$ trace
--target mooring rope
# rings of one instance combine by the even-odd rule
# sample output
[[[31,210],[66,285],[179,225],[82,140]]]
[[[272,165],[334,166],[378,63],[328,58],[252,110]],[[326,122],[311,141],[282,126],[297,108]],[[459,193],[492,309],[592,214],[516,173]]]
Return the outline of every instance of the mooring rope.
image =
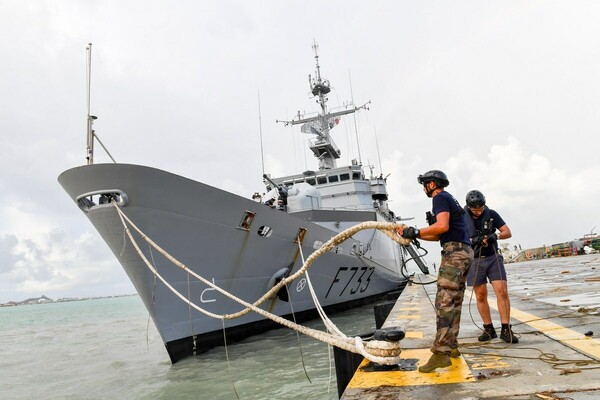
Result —
[[[346,337],[331,320],[326,314],[322,306],[319,301],[316,293],[312,284],[308,271],[306,271],[305,274],[306,279],[309,290],[317,311],[328,332],[336,334],[342,337]],[[298,240],[298,246],[300,254],[303,264],[306,262],[302,250],[301,242]]]
[[[389,365],[398,364],[400,360],[400,349],[399,342],[392,342],[372,340],[364,344],[362,338],[358,337],[354,338],[343,337],[300,325],[274,314],[267,312],[257,306],[273,296],[280,288],[302,275],[319,256],[330,250],[356,233],[365,229],[378,229],[400,245],[409,245],[411,240],[399,236],[394,232],[398,225],[394,223],[387,222],[367,221],[344,230],[326,242],[307,258],[303,266],[294,274],[282,280],[253,304],[239,298],[216,285],[194,272],[163,249],[145,234],[125,215],[116,202],[112,202],[127,234],[136,251],[153,274],[174,294],[191,307],[210,317],[223,320],[238,318],[252,311],[279,324],[298,331],[313,338],[350,352],[361,354],[367,359],[378,364]],[[172,263],[216,291],[246,307],[245,309],[233,314],[215,314],[196,305],[174,288],[154,267],[140,249],[127,224],[137,231],[142,238]]]

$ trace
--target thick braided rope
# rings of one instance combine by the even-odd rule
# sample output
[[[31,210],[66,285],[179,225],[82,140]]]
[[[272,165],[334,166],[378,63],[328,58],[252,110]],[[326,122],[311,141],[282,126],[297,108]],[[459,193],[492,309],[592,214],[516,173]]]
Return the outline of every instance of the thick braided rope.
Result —
[[[129,222],[136,231],[152,246],[164,256],[177,266],[219,292],[246,307],[245,313],[253,311],[266,318],[318,340],[348,351],[361,354],[372,362],[389,365],[395,364],[399,362],[400,347],[398,343],[381,342],[375,341],[367,345],[368,350],[363,346],[360,336],[353,339],[341,337],[325,332],[302,326],[257,307],[256,303],[252,304],[240,299],[197,274],[165,251],[142,232],[122,211],[115,202],[113,202],[126,232],[135,249],[146,265],[161,282],[180,299],[198,311],[208,316],[218,319],[233,319],[237,314],[220,315],[212,313],[196,305],[170,285],[159,273],[149,261],[139,247],[125,221]],[[348,231],[355,233],[362,229],[355,229],[358,225],[342,232],[327,242],[307,259],[305,265],[296,274],[292,275],[292,280],[301,275],[300,271],[304,271],[317,258],[312,256],[326,246],[330,250],[337,244],[351,236]],[[394,229],[397,225],[389,223],[374,223],[393,226],[379,229]],[[333,239],[344,236],[344,239],[339,241]],[[372,221],[362,223],[372,225]],[[376,347],[381,344],[383,348]]]
[[[307,258],[303,266],[295,273],[282,280],[272,288],[259,299],[252,304],[258,306],[274,296],[281,288],[302,275],[317,258],[326,252],[334,248],[337,244],[341,243],[359,231],[367,229],[379,229],[385,234],[393,240],[402,245],[407,245],[412,241],[402,237],[393,232],[399,225],[387,222],[366,221],[349,228],[336,235],[326,242],[318,249]],[[227,297],[240,302],[228,292],[194,272],[163,249],[139,229],[124,213],[114,201],[113,203],[121,219],[125,229],[127,229],[127,225],[123,220],[123,218],[140,234],[142,238],[158,251],[161,254],[179,268],[189,273],[208,286],[218,291]],[[214,314],[202,309],[202,313],[217,319],[232,319],[241,317],[251,311],[247,306],[245,309],[233,314],[220,315]],[[139,255],[145,259],[142,254]]]

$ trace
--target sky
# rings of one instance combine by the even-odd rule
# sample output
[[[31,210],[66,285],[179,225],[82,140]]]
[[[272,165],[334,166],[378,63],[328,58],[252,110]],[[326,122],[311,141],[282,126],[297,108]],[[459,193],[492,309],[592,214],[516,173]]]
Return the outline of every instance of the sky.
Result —
[[[600,64],[600,2],[593,1],[273,1],[177,1],[5,0],[0,3],[0,177],[0,303],[45,295],[51,298],[98,296],[134,293],[132,284],[91,224],[56,181],[60,172],[85,163],[86,129],[86,45],[92,42],[91,107],[97,134],[118,162],[153,166],[248,197],[262,189],[262,165],[274,177],[318,168],[307,146],[308,135],[274,122],[318,109],[309,94],[308,75],[315,73],[313,43],[318,42],[322,76],[331,81],[330,109],[351,101],[358,105],[371,101],[369,108],[343,120],[331,133],[342,153],[338,166],[356,159],[387,177],[391,209],[417,227],[425,226],[425,213],[432,207],[415,178],[426,170],[441,169],[450,177],[449,190],[462,204],[469,189],[482,190],[489,206],[499,212],[513,232],[509,246],[535,247],[568,241],[600,230],[599,196]],[[439,245],[430,243],[429,263],[439,261]],[[95,163],[111,162],[97,145]]]

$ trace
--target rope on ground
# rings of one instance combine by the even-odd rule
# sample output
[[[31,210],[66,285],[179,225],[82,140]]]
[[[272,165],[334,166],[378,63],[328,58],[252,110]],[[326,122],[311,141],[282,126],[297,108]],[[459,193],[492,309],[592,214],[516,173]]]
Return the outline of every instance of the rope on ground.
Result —
[[[581,371],[591,369],[600,369],[600,361],[591,358],[571,359],[560,358],[553,353],[546,352],[539,348],[535,347],[513,347],[508,344],[498,344],[475,342],[473,343],[460,343],[461,351],[462,355],[478,356],[497,357],[519,359],[539,360],[549,365],[554,369],[561,371],[561,374],[581,372]],[[537,355],[526,355],[526,350],[537,352]],[[482,351],[473,351],[473,349],[488,349],[492,352]],[[510,354],[514,350],[517,354]],[[470,351],[462,350],[466,348]]]
[[[169,290],[192,308],[210,317],[223,320],[237,318],[252,311],[279,324],[298,331],[303,334],[350,352],[361,354],[370,361],[378,364],[389,365],[398,364],[400,360],[400,349],[399,342],[371,341],[365,345],[360,337],[352,338],[342,337],[328,332],[324,332],[300,325],[274,314],[267,312],[257,306],[273,296],[280,288],[302,275],[319,256],[331,250],[338,244],[346,240],[359,231],[366,229],[378,229],[400,245],[407,245],[412,241],[395,234],[398,224],[387,222],[367,221],[354,226],[341,232],[326,242],[317,250],[308,257],[304,264],[297,272],[282,280],[258,300],[251,304],[233,295],[194,272],[159,246],[145,234],[125,215],[116,202],[112,202],[128,236],[137,253],[151,271]],[[172,263],[208,286],[245,307],[242,311],[232,314],[221,315],[210,312],[196,305],[174,288],[154,267],[140,249],[129,228],[128,224],[148,243]]]

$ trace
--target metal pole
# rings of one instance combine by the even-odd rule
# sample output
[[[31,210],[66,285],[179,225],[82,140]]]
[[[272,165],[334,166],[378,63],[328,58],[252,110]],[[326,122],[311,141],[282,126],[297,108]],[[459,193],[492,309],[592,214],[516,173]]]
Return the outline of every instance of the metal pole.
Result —
[[[91,115],[91,63],[92,43],[89,43],[87,49],[87,72],[86,76],[87,80],[87,153],[86,158],[88,166],[89,165],[93,164],[94,145],[93,120],[97,118]]]

